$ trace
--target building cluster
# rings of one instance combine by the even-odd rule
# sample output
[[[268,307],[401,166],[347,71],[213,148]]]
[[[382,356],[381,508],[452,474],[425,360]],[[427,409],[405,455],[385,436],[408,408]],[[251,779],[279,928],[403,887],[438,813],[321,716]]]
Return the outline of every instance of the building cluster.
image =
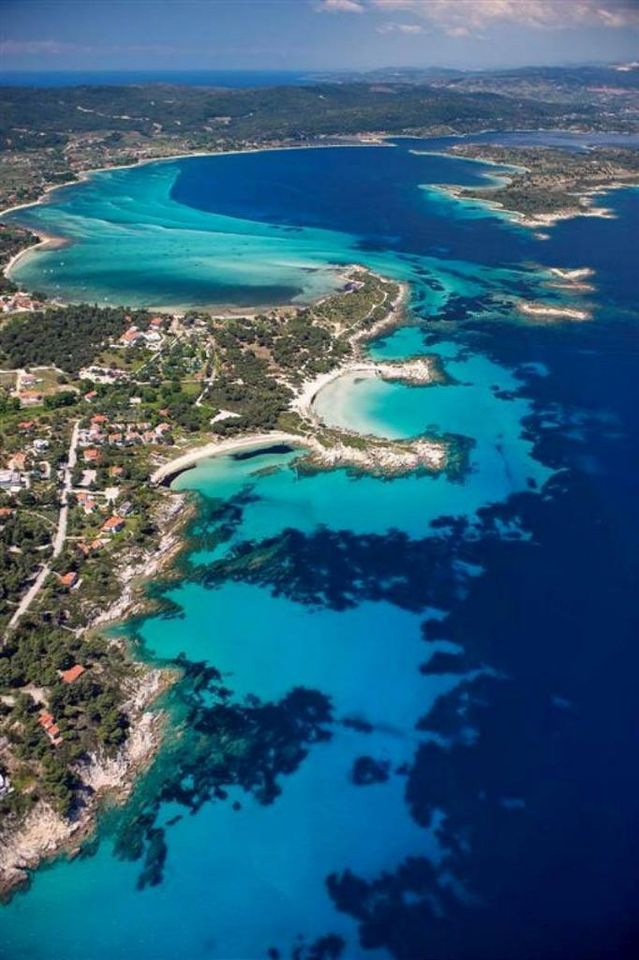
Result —
[[[63,741],[62,734],[53,714],[48,709],[42,709],[39,714],[38,719],[38,723],[46,735],[53,746],[59,746]],[[62,682],[68,684],[74,683],[85,671],[85,667],[80,664],[76,664],[64,671],[59,671],[59,675]]]
[[[32,312],[42,307],[42,303],[35,299],[27,293],[20,291],[13,293],[0,295],[0,311],[5,314],[21,312]]]
[[[159,317],[154,317],[149,322],[147,330],[142,330],[136,325],[129,326],[119,339],[119,344],[125,347],[144,346],[152,350],[156,350],[160,348],[163,342],[162,329],[165,322],[165,318]]]
[[[162,422],[154,427],[148,422],[123,421],[111,422],[106,414],[96,413],[90,420],[90,425],[80,430],[79,437],[79,446],[83,448],[82,459],[85,464],[98,464],[101,458],[100,448],[106,445],[120,448],[152,444],[165,444],[173,442],[171,435],[171,425],[167,422]]]
[[[0,489],[9,494],[15,494],[30,487],[33,479],[40,480],[48,480],[51,475],[51,465],[46,456],[51,441],[46,437],[41,436],[28,438],[38,427],[38,432],[43,431],[35,421],[25,420],[18,423],[18,431],[25,436],[25,443],[22,449],[14,453],[6,459],[4,466],[0,470]]]

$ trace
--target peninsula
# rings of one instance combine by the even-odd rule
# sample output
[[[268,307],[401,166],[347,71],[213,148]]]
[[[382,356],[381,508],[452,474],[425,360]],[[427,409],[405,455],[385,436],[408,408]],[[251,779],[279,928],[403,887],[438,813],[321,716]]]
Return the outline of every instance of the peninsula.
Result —
[[[499,175],[497,184],[486,188],[441,187],[441,189],[461,199],[480,201],[493,209],[503,210],[505,214],[525,226],[536,229],[549,227],[561,220],[579,216],[611,217],[611,212],[603,207],[594,205],[594,198],[612,189],[639,185],[639,156],[636,149],[610,148],[599,147],[584,151],[574,151],[545,146],[525,147],[500,146],[482,143],[455,144],[449,151],[451,155],[491,162],[510,169]]]
[[[203,458],[281,442],[291,446],[301,470],[342,468],[389,477],[418,470],[454,474],[464,470],[465,445],[458,436],[422,435],[401,441],[362,435],[322,423],[314,402],[319,391],[337,376],[379,377],[421,387],[447,380],[435,357],[420,356],[398,363],[371,361],[365,343],[404,321],[408,307],[406,286],[353,265],[343,268],[340,291],[309,306],[258,310],[251,315],[215,316],[203,309],[178,313],[51,302],[41,292],[21,290],[4,274],[0,288],[0,529],[0,894],[22,884],[41,859],[77,846],[91,828],[103,796],[125,797],[137,772],[151,761],[162,737],[162,708],[153,705],[175,676],[133,661],[124,641],[101,631],[102,626],[144,606],[141,583],[179,553],[182,527],[191,518],[182,496],[167,489],[166,481]],[[212,153],[283,146],[379,142],[391,135],[475,133],[487,128],[562,126],[597,129],[600,100],[577,107],[570,98],[521,99],[519,80],[512,96],[424,83],[334,83],[264,91],[220,91],[164,85],[53,90],[0,89],[0,206],[31,204],[55,186],[83,177],[91,170],[193,152]],[[497,148],[484,145],[456,145],[454,155],[482,158],[518,168],[507,181],[489,189],[457,191],[460,196],[500,205],[528,226],[545,226],[559,218],[589,212],[593,193],[639,180],[634,154],[608,149],[583,155],[551,150]],[[4,268],[39,238],[15,226],[0,226],[0,260]],[[620,128],[633,132],[639,123],[628,111],[615,115]],[[549,316],[549,308],[523,304],[523,314]],[[559,273],[557,283],[575,282]]]
[[[347,373],[424,385],[446,381],[436,358],[422,356],[402,363],[377,363],[366,357],[365,342],[400,323],[405,317],[407,288],[356,266],[344,269],[342,290],[309,307],[279,309],[244,317],[214,317],[204,312],[170,315],[86,306],[49,306],[11,314],[0,328],[2,456],[0,518],[3,528],[0,675],[0,770],[3,776],[0,890],[9,891],[41,857],[78,842],[90,828],[102,795],[126,796],[136,771],[150,760],[161,738],[161,712],[148,709],[173,676],[133,662],[121,640],[105,637],[98,628],[141,607],[140,584],[177,554],[181,526],[190,516],[182,497],[161,483],[201,458],[284,441],[298,451],[301,470],[342,467],[381,475],[460,469],[464,453],[456,438],[423,436],[402,442],[325,426],[314,411],[314,397],[330,380]]]

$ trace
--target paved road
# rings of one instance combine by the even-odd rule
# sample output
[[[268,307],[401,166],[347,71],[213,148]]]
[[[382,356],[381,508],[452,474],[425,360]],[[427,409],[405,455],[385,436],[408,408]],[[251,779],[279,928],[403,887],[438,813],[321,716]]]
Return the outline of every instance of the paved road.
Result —
[[[58,521],[58,527],[53,542],[53,558],[57,557],[62,551],[66,539],[69,503],[69,496],[72,486],[73,471],[77,462],[77,449],[79,429],[79,421],[75,421],[72,432],[67,463],[64,469],[63,488],[61,498],[61,508]]]
[[[71,490],[73,471],[77,462],[77,449],[79,430],[79,421],[75,421],[73,426],[68,455],[67,463],[64,469],[63,484],[61,496],[61,505],[56,532],[53,541],[53,548],[51,560],[55,559],[62,551],[66,539],[68,518],[69,500],[69,494]],[[48,561],[42,568],[33,583],[20,602],[8,624],[9,629],[15,626],[19,620],[28,610],[37,596],[51,571],[51,561]]]

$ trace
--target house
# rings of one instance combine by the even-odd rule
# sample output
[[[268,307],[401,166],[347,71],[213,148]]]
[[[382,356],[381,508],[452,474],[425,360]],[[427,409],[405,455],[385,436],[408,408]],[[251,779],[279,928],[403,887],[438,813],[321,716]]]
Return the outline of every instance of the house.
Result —
[[[20,478],[19,474],[12,470],[8,469],[0,469],[0,488],[7,489],[12,489],[20,486]]]
[[[96,425],[103,424],[108,422],[108,416],[101,414],[97,414],[91,417],[91,424]]]
[[[69,684],[75,682],[85,671],[85,667],[79,664],[77,664],[65,671],[60,671],[60,676],[63,682]]]
[[[98,462],[101,455],[98,449],[93,447],[89,447],[84,450],[83,454],[83,458],[85,462]]]
[[[124,521],[120,516],[113,515],[104,522],[101,528],[102,532],[107,533],[118,533],[123,529],[125,525]]]
[[[133,346],[144,340],[144,335],[134,326],[130,326],[120,338],[120,342],[125,346]]]
[[[59,581],[62,586],[68,589],[72,588],[76,584],[78,580],[78,573],[74,571],[70,571],[65,574],[58,576]]]
[[[18,452],[9,460],[7,465],[9,470],[18,471],[22,471],[26,468],[27,457],[24,452]]]
[[[33,446],[36,451],[41,452],[49,448],[49,440],[47,439],[38,438],[33,440]]]
[[[118,507],[117,512],[120,517],[125,517],[132,513],[133,509],[133,504],[129,501],[125,501]]]
[[[8,507],[0,507],[0,520],[5,519],[12,515],[15,511],[14,508]]]
[[[38,722],[45,732],[52,744],[56,746],[62,742],[62,737],[59,728],[55,722],[53,715],[49,712],[45,710],[40,713],[38,720]]]
[[[98,395],[96,390],[91,390],[84,395],[84,399],[88,401],[88,402],[92,402],[97,396]]]
[[[19,398],[21,405],[25,407],[37,405],[42,402],[42,394],[36,391],[24,390],[19,393]]]
[[[102,548],[107,541],[100,539],[96,539],[89,544],[83,543],[78,543],[78,548],[85,557],[87,557],[92,553],[96,552]]]
[[[113,477],[122,475],[124,471],[123,467],[116,465],[112,465],[114,466],[109,467],[108,471],[109,475]]]
[[[24,432],[28,432],[33,429],[35,425],[35,421],[31,420],[23,421],[18,423],[18,429]]]

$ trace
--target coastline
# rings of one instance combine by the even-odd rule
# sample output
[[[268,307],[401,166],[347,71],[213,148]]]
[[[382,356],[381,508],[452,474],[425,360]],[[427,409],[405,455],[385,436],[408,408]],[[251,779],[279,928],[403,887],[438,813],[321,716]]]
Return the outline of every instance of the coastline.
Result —
[[[55,825],[55,815],[51,809],[34,808],[27,829],[26,847],[19,839],[4,841],[0,855],[0,896],[23,884],[37,864],[67,851],[74,852],[95,827],[103,801],[108,798],[120,802],[128,796],[139,773],[151,763],[162,743],[162,714],[149,714],[148,708],[172,680],[162,687],[161,678],[169,674],[137,663],[150,687],[144,702],[136,703],[129,741],[116,761],[104,760],[86,773],[92,783],[94,792],[81,817],[64,828]],[[149,479],[155,486],[207,458],[281,442],[306,448],[321,466],[328,469],[348,465],[391,474],[423,465],[435,470],[444,469],[442,448],[424,438],[413,443],[409,454],[409,443],[378,442],[365,452],[338,441],[328,448],[316,438],[282,430],[208,443],[184,453],[157,468]],[[173,561],[180,548],[180,534],[187,519],[186,496],[170,492],[169,522],[171,527],[141,560],[122,571],[123,594],[114,604],[87,624],[85,632],[115,623],[144,609],[144,589],[150,578]],[[378,364],[355,360],[304,383],[291,407],[313,425],[322,425],[312,407],[319,394],[329,383],[348,373],[379,376],[390,373],[402,380],[407,364]],[[100,172],[195,156],[220,156],[231,153],[259,152],[339,146],[353,146],[357,144],[309,144],[289,147],[268,147],[245,150],[197,153],[151,158],[129,164],[97,168],[80,174],[79,179],[47,188],[39,200],[3,211],[0,215],[43,202],[53,190],[77,184]],[[360,330],[353,336],[354,343],[370,340],[399,324],[398,312],[407,298],[408,286],[400,284],[400,296],[391,304],[389,313],[370,330]],[[39,241],[18,252],[4,269],[5,274],[27,252],[48,244],[65,245],[65,239],[38,233]],[[555,219],[588,215],[588,211],[567,212]],[[476,200],[501,207],[505,215],[521,216],[491,201]],[[7,869],[14,872],[5,883],[4,874]],[[10,855],[17,863],[7,865]],[[359,143],[363,146],[380,145],[375,143]]]
[[[154,703],[178,678],[177,671],[151,666],[142,660],[132,660],[136,675],[127,706],[130,719],[130,732],[126,742],[113,756],[91,754],[87,761],[78,765],[77,773],[84,785],[82,804],[71,819],[58,815],[46,801],[39,801],[22,821],[1,834],[0,853],[0,905],[17,892],[28,887],[31,872],[41,865],[62,855],[75,856],[97,827],[100,813],[109,804],[121,805],[130,795],[140,775],[150,767],[163,743],[166,721],[165,711],[152,709]],[[89,620],[83,630],[84,635],[112,626],[132,616],[142,614],[147,607],[145,588],[150,578],[172,564],[182,547],[181,532],[193,513],[184,495],[172,493],[167,509],[159,510],[161,522],[169,526],[155,547],[120,572],[123,594],[101,613]]]
[[[0,210],[0,220],[7,214],[44,203],[51,192],[80,184],[96,174],[118,170],[140,167],[150,164],[202,157],[215,157],[270,152],[277,152],[310,149],[319,149],[361,147],[395,147],[389,137],[364,139],[364,134],[360,137],[354,135],[352,142],[342,142],[328,143],[324,141],[313,143],[287,144],[272,146],[247,147],[243,149],[196,151],[145,157],[130,163],[116,163],[79,170],[76,177],[58,184],[50,184],[44,188],[41,195],[35,200],[14,205]]]
[[[423,437],[413,441],[390,441],[371,437],[363,448],[360,435],[326,429],[312,409],[317,395],[327,384],[354,370],[368,376],[383,376],[412,383],[427,383],[435,380],[432,358],[419,358],[403,363],[381,363],[359,359],[360,344],[398,325],[404,317],[409,286],[398,283],[399,292],[388,306],[388,313],[370,328],[356,331],[351,340],[358,357],[301,384],[290,407],[310,433],[280,430],[209,442],[185,451],[156,468],[147,481],[156,487],[206,458],[282,443],[307,451],[305,461],[311,469],[331,469],[342,467],[368,471],[377,475],[395,475],[421,468],[439,472],[446,467],[447,453],[443,443]],[[104,803],[122,803],[129,795],[140,773],[147,769],[162,746],[165,717],[162,711],[150,711],[151,703],[176,680],[176,673],[135,660],[136,690],[129,707],[130,737],[115,757],[93,757],[77,771],[87,788],[87,798],[73,819],[67,821],[41,800],[24,819],[5,830],[0,848],[0,898],[5,898],[29,882],[29,875],[40,863],[64,854],[75,855],[94,830]],[[153,576],[173,564],[182,547],[182,531],[196,508],[189,494],[166,490],[155,514],[163,536],[120,570],[121,597],[87,622],[83,634],[101,630],[150,609],[145,587]]]
[[[41,195],[32,201],[19,204],[0,210],[0,222],[8,214],[44,203],[54,191],[77,185],[100,173],[133,168],[158,163],[201,157],[218,157],[267,152],[356,147],[395,147],[394,139],[415,139],[415,135],[375,135],[358,134],[347,142],[325,142],[246,147],[242,149],[195,151],[147,157],[129,163],[111,164],[79,170],[74,178],[61,183],[46,185]],[[593,198],[613,190],[631,187],[639,188],[639,183],[613,182],[574,195],[580,205],[550,213],[531,216],[509,208],[499,201],[492,200],[488,197],[465,197],[461,195],[466,188],[454,185],[432,185],[428,188],[455,199],[477,203],[520,226],[535,230],[551,227],[562,220],[585,216],[613,219],[616,215],[609,208],[592,206]],[[25,255],[39,248],[55,248],[73,244],[71,239],[30,229],[39,239],[16,253],[2,268],[2,274],[10,280],[10,272]],[[504,164],[482,156],[468,157],[456,154],[452,148],[448,151],[410,151],[421,155],[438,155],[469,160],[506,170],[529,170],[524,165]],[[176,305],[150,305],[149,309],[160,312],[177,310]],[[499,183],[485,189],[498,189],[510,179],[505,171]],[[229,308],[228,312],[224,312],[219,316],[232,317],[234,308]],[[473,134],[454,134],[460,141]],[[275,305],[267,304],[253,309],[267,309]],[[478,132],[494,132],[490,129]],[[417,139],[428,139],[417,135]]]
[[[119,170],[136,168],[150,164],[202,157],[216,157],[247,154],[296,150],[359,147],[392,147],[396,146],[386,138],[365,140],[362,135],[361,139],[355,136],[352,142],[294,144],[278,146],[249,147],[245,149],[201,151],[146,157],[130,163],[106,165],[78,171],[77,176],[61,183],[47,185],[35,200],[11,206],[0,211],[0,223],[7,214],[46,203],[50,195],[55,191],[78,185],[89,180],[96,174]],[[30,227],[31,233],[38,237],[36,243],[29,244],[15,254],[1,268],[2,275],[11,280],[10,272],[23,257],[39,248],[61,248],[72,244],[73,240],[69,238],[47,233]],[[176,310],[175,305],[152,305],[148,308],[159,312]],[[220,315],[224,318],[233,316],[231,307]],[[253,309],[268,309],[277,305],[266,304]]]
[[[533,216],[507,207],[500,201],[494,200],[489,197],[465,196],[464,191],[468,188],[454,185],[431,185],[429,189],[442,194],[459,202],[478,205],[492,212],[515,225],[534,230],[551,227],[560,221],[582,217],[594,217],[606,219],[616,219],[616,214],[610,208],[593,206],[590,198],[596,195],[603,195],[610,191],[625,188],[639,188],[639,184],[627,184],[614,182],[601,188],[575,195],[578,201],[583,200],[579,206],[563,208],[551,213],[540,213]],[[499,189],[501,184],[494,187],[485,187],[486,193],[492,189]]]

